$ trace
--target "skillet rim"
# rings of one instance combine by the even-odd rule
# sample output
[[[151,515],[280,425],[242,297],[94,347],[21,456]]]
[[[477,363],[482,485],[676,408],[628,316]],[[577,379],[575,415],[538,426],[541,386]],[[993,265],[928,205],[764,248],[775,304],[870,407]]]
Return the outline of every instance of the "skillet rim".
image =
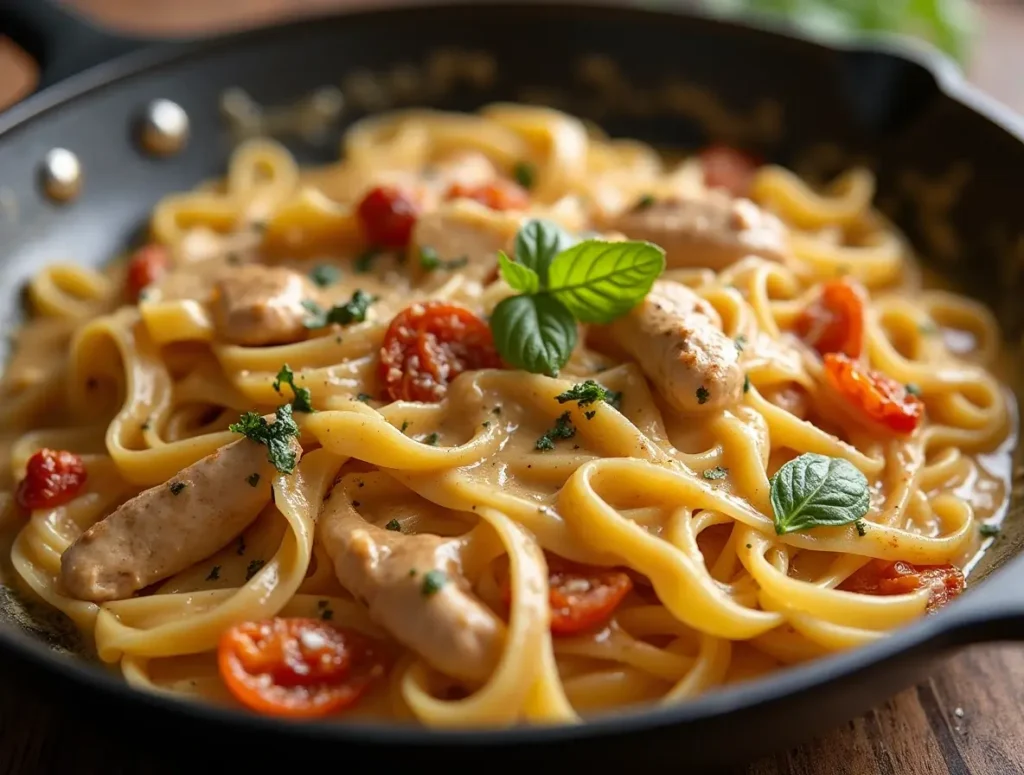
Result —
[[[160,712],[246,731],[298,737],[313,741],[434,748],[453,746],[476,748],[525,743],[552,744],[659,730],[757,708],[852,676],[870,666],[902,657],[913,657],[920,650],[989,639],[985,626],[1001,618],[1020,619],[1017,629],[1024,638],[1024,601],[1015,606],[1000,601],[997,586],[1006,587],[1011,577],[1024,575],[1024,550],[989,574],[981,587],[995,594],[968,593],[972,607],[960,600],[868,645],[781,670],[768,677],[729,686],[674,706],[640,705],[592,718],[581,724],[490,729],[441,729],[360,722],[314,721],[296,722],[135,689],[122,678],[79,658],[56,653],[42,642],[6,625],[0,625],[0,650],[49,673],[46,678],[62,678],[100,693],[104,699],[137,704]],[[793,28],[760,15],[744,22],[695,9],[650,8],[619,5],[612,0],[567,0],[549,4],[541,0],[433,0],[426,5],[403,0],[386,8],[359,7],[349,11],[305,16],[282,24],[220,34],[197,40],[151,43],[47,87],[0,113],[0,141],[20,130],[31,130],[31,121],[55,109],[126,79],[220,50],[259,43],[262,38],[298,38],[303,28],[353,18],[385,17],[406,11],[425,13],[434,10],[473,12],[489,7],[504,10],[530,8],[531,12],[564,15],[567,11],[625,17],[644,17],[708,25],[742,34],[772,37],[784,43],[832,51],[876,54],[913,63],[930,74],[939,93],[962,106],[1024,145],[1024,118],[967,82],[956,63],[931,45],[895,35],[840,39]]]

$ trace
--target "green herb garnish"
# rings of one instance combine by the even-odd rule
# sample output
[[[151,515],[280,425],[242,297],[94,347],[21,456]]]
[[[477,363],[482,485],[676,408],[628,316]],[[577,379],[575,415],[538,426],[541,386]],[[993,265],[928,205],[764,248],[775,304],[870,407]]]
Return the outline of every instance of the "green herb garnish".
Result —
[[[708,480],[719,480],[725,478],[728,472],[728,469],[721,466],[716,466],[714,467],[703,471],[703,477]]]
[[[1001,526],[987,523],[982,523],[979,527],[980,535],[984,537],[993,537],[999,535],[1001,532]]]
[[[239,422],[229,425],[230,432],[238,433],[255,442],[265,445],[268,450],[267,460],[281,473],[290,474],[294,471],[297,461],[297,455],[291,441],[299,436],[299,429],[292,416],[292,405],[284,404],[276,410],[276,418],[274,423],[268,423],[266,419],[255,412],[248,412],[242,415]]]
[[[863,519],[859,519],[854,523],[858,536],[862,537],[866,535],[867,531],[866,526]]]
[[[735,337],[734,342],[738,352],[742,353],[747,342],[747,337],[742,334]]]
[[[400,522],[396,519],[392,519],[385,525],[385,529],[396,532],[401,532],[401,526]]]
[[[696,391],[696,396],[698,404],[701,405],[705,404],[710,398],[710,392],[704,385],[698,387]]]
[[[362,252],[356,259],[353,266],[355,272],[360,274],[369,272],[375,259],[383,252],[380,248],[375,247],[371,247]]]
[[[532,219],[520,229],[515,241],[514,260],[499,252],[499,264],[502,277],[519,294],[505,299],[494,309],[490,322],[497,350],[508,364],[527,371],[555,376],[568,360],[577,342],[578,323],[608,323],[632,309],[647,293],[665,266],[664,250],[646,242],[608,242],[593,240],[575,244],[574,238],[554,223]]]
[[[556,396],[556,400],[561,404],[572,401],[576,401],[579,407],[583,408],[599,401],[610,403],[614,396],[621,398],[621,394],[608,390],[593,380],[587,380],[582,383],[578,383],[568,390]]]
[[[533,165],[525,161],[520,161],[515,164],[513,171],[513,175],[517,183],[527,190],[531,189],[535,181],[535,169]]]
[[[906,392],[910,395],[917,396],[921,396],[921,390],[919,386],[915,383],[906,383],[905,388]]]
[[[421,267],[426,271],[443,270],[457,270],[467,265],[469,260],[467,256],[463,256],[458,258],[447,260],[441,259],[434,248],[427,246],[423,246],[420,250],[419,258]]]
[[[250,580],[265,566],[265,561],[261,559],[257,559],[250,562],[247,567],[246,576],[246,581]]]
[[[169,489],[172,494],[176,496],[182,492],[186,488],[187,484],[184,482],[176,481],[169,484]]]
[[[427,445],[434,446],[437,446],[440,437],[438,432],[433,432],[425,437],[421,442]]]
[[[219,579],[221,566],[217,565],[213,566],[205,580],[210,581],[214,581]]]
[[[776,533],[780,535],[821,526],[839,526],[860,520],[868,511],[870,504],[868,483],[864,474],[846,460],[810,453],[806,453],[784,464],[771,480],[770,499],[772,506]]]
[[[309,274],[310,279],[319,287],[323,288],[331,285],[337,282],[341,276],[341,271],[338,267],[328,264],[321,264],[314,268]]]
[[[422,595],[426,597],[430,596],[438,592],[444,585],[447,581],[447,576],[443,571],[435,569],[427,572],[424,576],[421,588]]]
[[[273,389],[280,394],[282,385],[287,385],[292,389],[294,396],[291,406],[294,410],[309,413],[315,411],[312,406],[311,399],[311,394],[308,388],[300,387],[296,387],[294,373],[288,364],[284,364],[279,371],[272,385]]]
[[[568,439],[573,437],[576,432],[576,428],[571,420],[570,412],[566,412],[557,418],[554,426],[538,439],[535,444],[535,448],[540,451],[548,451],[554,449],[554,442],[559,439]]]
[[[256,487],[259,482],[261,477],[259,473],[254,473],[249,475],[246,479],[247,483],[252,487]]]
[[[302,305],[310,313],[310,317],[302,324],[307,328],[313,329],[320,328],[330,324],[348,325],[365,321],[368,307],[377,299],[358,288],[349,301],[339,305],[335,305],[326,311],[313,300],[303,300]]]
[[[650,194],[643,194],[640,198],[634,208],[636,211],[640,211],[648,209],[654,205],[656,201],[654,196]]]
[[[743,393],[745,394],[749,392],[751,386],[751,382],[749,376],[750,375],[745,375],[743,387]]]
[[[365,403],[373,400],[373,396],[362,392],[357,394],[356,399],[357,400]]]

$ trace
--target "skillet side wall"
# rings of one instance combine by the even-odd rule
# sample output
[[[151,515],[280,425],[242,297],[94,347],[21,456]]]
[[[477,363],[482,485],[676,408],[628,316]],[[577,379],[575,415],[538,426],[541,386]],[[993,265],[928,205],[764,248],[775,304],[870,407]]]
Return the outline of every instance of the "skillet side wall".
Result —
[[[873,167],[879,177],[879,203],[948,277],[993,306],[1012,338],[1024,328],[1021,304],[1024,212],[1010,185],[1024,178],[1024,146],[1015,137],[942,92],[926,67],[882,51],[840,51],[751,29],[687,17],[611,9],[481,6],[404,9],[400,14],[374,13],[305,22],[182,48],[190,56],[173,57],[50,108],[0,134],[0,193],[11,192],[17,207],[0,209],[0,318],[14,322],[20,313],[19,287],[44,263],[63,260],[98,265],[140,238],[151,206],[161,197],[222,173],[232,142],[217,103],[223,89],[240,85],[261,104],[284,105],[320,86],[338,84],[361,69],[395,85],[391,101],[379,107],[423,106],[470,110],[492,101],[540,101],[595,120],[613,136],[640,138],[661,146],[696,147],[714,139],[735,143],[801,171],[831,173],[858,161]],[[925,666],[915,651],[830,685],[827,706],[811,691],[671,728],[623,736],[552,746],[551,757],[613,759],[726,763],[789,744],[861,712],[914,680]],[[134,141],[133,122],[148,101],[158,96],[178,101],[190,115],[192,138],[185,152],[161,161],[143,155]],[[55,145],[78,153],[85,173],[85,187],[77,201],[60,207],[44,200],[37,185],[37,163]],[[303,162],[336,160],[341,130],[366,112],[349,88],[344,119],[318,143],[282,138]],[[424,764],[447,754],[436,748],[397,749],[374,754],[377,761]],[[986,564],[999,565],[1020,545],[1019,522],[1012,513],[1007,536]],[[694,90],[715,96],[728,113],[727,121],[694,107]],[[0,614],[14,621],[24,620],[13,597],[0,595]],[[123,705],[143,732],[156,728],[138,704]],[[531,760],[542,755],[520,746],[507,746],[501,755]],[[35,635],[67,644],[60,628]],[[145,52],[136,58],[139,66],[161,57]],[[482,749],[465,747],[464,756],[483,759]],[[128,61],[108,67],[111,74],[133,67]],[[77,88],[72,80],[55,88],[72,94]],[[934,192],[949,192],[948,208]],[[31,102],[10,115],[30,113]],[[0,130],[12,120],[0,116]]]

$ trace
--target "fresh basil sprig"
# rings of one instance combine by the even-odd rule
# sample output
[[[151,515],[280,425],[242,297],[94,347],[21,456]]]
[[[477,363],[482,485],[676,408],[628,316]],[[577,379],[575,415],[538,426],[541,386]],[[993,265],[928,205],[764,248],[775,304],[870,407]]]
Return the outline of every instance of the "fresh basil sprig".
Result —
[[[612,242],[593,240],[579,242],[557,225],[543,220],[530,220],[522,227],[516,236],[514,260],[499,252],[499,264],[502,277],[519,294],[499,302],[489,320],[497,350],[507,364],[527,371],[555,376],[568,360],[577,342],[577,322],[606,324],[632,309],[648,292],[665,267],[665,251],[651,243],[634,241]]]
[[[846,460],[810,453],[806,453],[784,464],[771,480],[770,500],[774,514],[775,531],[779,535],[824,526],[840,526],[858,521],[867,513],[870,503],[868,482],[864,474]]]

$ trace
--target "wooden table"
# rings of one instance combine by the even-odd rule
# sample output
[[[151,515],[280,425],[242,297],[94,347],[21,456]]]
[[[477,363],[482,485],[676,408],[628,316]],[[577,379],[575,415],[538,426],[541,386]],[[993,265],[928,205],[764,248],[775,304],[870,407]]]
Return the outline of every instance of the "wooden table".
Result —
[[[968,773],[1003,775],[1024,772],[1024,707],[1019,699],[1024,690],[1024,648],[1012,646],[979,646],[949,658],[937,668],[932,679],[893,698],[884,705],[815,741],[736,770],[735,775],[961,775]],[[79,731],[75,719],[84,709],[49,706],[35,698],[0,690],[0,773],[93,772],[162,772],[156,756],[122,760],[112,741],[98,740]],[[287,14],[324,11],[345,5],[348,0],[69,0],[74,5],[126,30],[168,34],[206,31],[267,22]],[[1010,0],[990,0],[980,4],[982,30],[970,71],[972,78],[1000,100],[1024,112],[1024,46],[1024,4]],[[7,47],[0,47],[0,104],[30,87],[31,69]]]

